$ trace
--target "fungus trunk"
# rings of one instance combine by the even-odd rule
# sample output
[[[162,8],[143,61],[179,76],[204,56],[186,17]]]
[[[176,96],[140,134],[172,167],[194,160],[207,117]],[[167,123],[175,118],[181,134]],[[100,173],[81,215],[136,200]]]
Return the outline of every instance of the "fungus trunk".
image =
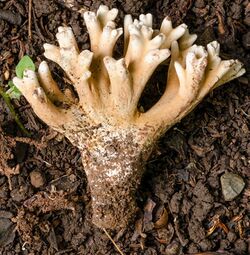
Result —
[[[88,157],[88,165],[84,160],[83,162],[88,181],[88,184],[90,188],[92,200],[92,209],[93,213],[92,220],[95,225],[101,228],[121,229],[127,226],[136,215],[137,209],[135,194],[140,182],[144,167],[143,161],[137,159],[134,159],[129,156],[129,151],[133,148],[119,148],[116,155],[120,154],[116,159],[111,151],[106,154],[98,156],[98,159],[92,157],[83,152],[83,158]]]
[[[109,142],[102,145],[101,151],[99,146],[90,150],[86,150],[82,151],[82,156],[84,168],[86,173],[92,197],[93,221],[97,226],[105,228],[119,228],[127,226],[129,221],[136,216],[137,208],[135,198],[135,193],[140,183],[144,168],[145,158],[148,154],[147,148],[141,149],[140,147],[134,140],[132,134],[127,134],[125,140],[123,136],[119,137],[103,137],[104,141],[108,138]]]

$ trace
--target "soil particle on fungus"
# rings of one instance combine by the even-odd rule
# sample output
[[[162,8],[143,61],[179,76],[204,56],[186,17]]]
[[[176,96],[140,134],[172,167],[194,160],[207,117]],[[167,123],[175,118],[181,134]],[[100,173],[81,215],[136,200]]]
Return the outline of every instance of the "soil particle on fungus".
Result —
[[[96,10],[100,3],[120,9],[117,23],[121,26],[124,15],[129,12],[135,17],[142,13],[151,12],[154,16],[154,23],[157,28],[166,14],[172,17],[175,26],[184,22],[189,26],[190,31],[198,34],[199,43],[204,45],[210,41],[217,40],[221,43],[221,57],[225,59],[236,58],[243,62],[247,70],[246,75],[215,91],[205,99],[197,109],[169,131],[158,143],[147,165],[147,171],[137,197],[142,213],[137,216],[143,223],[145,206],[149,197],[156,205],[148,211],[150,217],[144,218],[146,229],[140,229],[141,233],[132,238],[136,228],[135,224],[131,224],[123,233],[109,233],[124,253],[137,255],[154,254],[180,255],[189,254],[211,254],[244,255],[250,254],[250,227],[249,222],[250,206],[250,173],[249,169],[250,147],[249,131],[250,123],[250,89],[249,82],[250,60],[249,46],[250,6],[248,1],[243,0],[225,1],[209,0],[187,1],[172,0],[142,1],[127,0],[103,1],[81,0],[69,1],[74,4],[73,8],[64,5],[62,0],[32,0],[32,41],[28,41],[28,6],[26,0],[0,1],[0,9],[12,12],[21,17],[21,25],[0,18],[0,68],[1,86],[6,89],[7,81],[3,77],[7,69],[11,79],[15,74],[15,66],[20,58],[27,53],[37,64],[44,60],[42,44],[46,42],[55,44],[55,34],[59,25],[71,25],[81,49],[88,48],[88,35],[82,18],[77,8]],[[56,135],[46,140],[49,132],[42,122],[37,118],[25,100],[12,100],[22,122],[32,134],[32,138],[38,142],[47,141],[46,146],[40,147],[30,143],[26,148],[10,141],[7,137],[19,137],[23,135],[13,121],[5,102],[0,98],[0,165],[1,169],[0,186],[0,253],[4,255],[31,254],[86,254],[90,255],[119,254],[102,230],[96,228],[91,224],[90,193],[81,163],[80,152],[65,139],[60,139]],[[226,202],[223,197],[219,178],[226,172],[232,172],[242,177],[245,183],[245,187],[241,194],[232,201]],[[143,108],[148,109],[153,101],[160,97],[162,89],[165,84],[165,67],[159,67],[144,92]],[[158,208],[164,204],[168,214],[167,225],[156,229],[154,224],[158,218]],[[41,171],[45,181],[39,188],[34,187],[29,180],[31,171]],[[226,233],[220,228],[216,228],[211,235],[207,236],[211,221],[218,214],[221,222],[230,230]],[[63,89],[68,81],[56,64],[51,64],[54,77]],[[19,163],[19,173],[11,176],[12,191],[6,176],[6,169],[12,169]],[[50,191],[54,185],[56,193],[52,197]]]

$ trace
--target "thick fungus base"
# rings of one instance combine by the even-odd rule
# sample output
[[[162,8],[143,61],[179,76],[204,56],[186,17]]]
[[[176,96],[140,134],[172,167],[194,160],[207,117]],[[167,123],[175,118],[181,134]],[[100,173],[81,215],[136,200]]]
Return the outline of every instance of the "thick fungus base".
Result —
[[[139,166],[134,168],[134,172],[130,175],[121,180],[117,180],[117,184],[111,184],[109,178],[103,179],[99,182],[96,182],[96,180],[91,181],[88,177],[92,198],[92,207],[93,213],[92,220],[95,225],[101,228],[114,229],[119,229],[124,228],[136,217],[137,211],[136,199],[135,194],[138,187],[140,183],[142,170],[141,166]]]
[[[118,131],[114,132],[106,132],[98,130],[97,133],[97,138],[93,133],[92,140],[93,138],[92,145],[96,139],[98,141],[98,145],[94,146],[89,150],[85,149],[82,153],[83,164],[87,177],[89,186],[91,191],[93,215],[93,223],[99,227],[111,229],[118,229],[126,227],[131,220],[135,218],[137,210],[136,199],[135,194],[140,184],[142,175],[143,175],[145,158],[149,155],[149,148],[145,145],[143,146],[137,143],[135,138],[139,137],[138,130],[134,130],[127,133],[123,130],[119,133]]]

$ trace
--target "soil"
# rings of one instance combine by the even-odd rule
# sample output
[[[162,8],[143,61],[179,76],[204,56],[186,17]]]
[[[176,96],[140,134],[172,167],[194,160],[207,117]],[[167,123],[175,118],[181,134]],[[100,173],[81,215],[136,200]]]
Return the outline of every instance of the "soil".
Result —
[[[198,43],[204,45],[213,40],[218,40],[221,44],[221,55],[223,59],[237,58],[245,64],[247,74],[214,91],[190,114],[180,123],[167,132],[159,141],[153,154],[147,164],[147,171],[137,195],[139,210],[136,221],[120,233],[110,232],[111,237],[124,254],[144,254],[148,255],[159,254],[173,255],[182,254],[233,254],[239,255],[250,254],[250,88],[249,84],[250,56],[250,3],[246,0],[164,0],[151,1],[125,0],[106,0],[101,3],[119,9],[118,25],[122,25],[122,19],[126,13],[130,13],[135,17],[142,13],[151,12],[154,16],[155,27],[159,27],[161,21],[168,14],[176,25],[186,22],[192,32],[198,33]],[[38,119],[25,99],[11,100],[23,124],[31,132],[31,137],[25,137],[18,128],[4,100],[0,97],[0,172],[0,254],[6,255],[15,254],[100,254],[119,254],[117,250],[104,231],[95,227],[91,222],[90,195],[82,165],[79,151],[66,140],[50,130]],[[1,85],[6,88],[7,81],[15,75],[15,66],[24,54],[28,54],[38,65],[43,59],[43,42],[55,43],[55,34],[61,24],[72,26],[81,50],[89,47],[88,36],[79,9],[96,10],[101,1],[83,0],[36,0],[30,1],[32,26],[28,28],[29,5],[27,0],[0,0],[0,71]],[[242,193],[232,201],[224,201],[219,177],[227,171],[241,176],[246,184]],[[141,103],[146,109],[155,102],[162,92],[165,76],[164,69],[159,67],[145,91]],[[50,63],[54,74],[59,78],[64,75],[58,67]],[[157,91],[149,85],[153,82],[159,85]]]

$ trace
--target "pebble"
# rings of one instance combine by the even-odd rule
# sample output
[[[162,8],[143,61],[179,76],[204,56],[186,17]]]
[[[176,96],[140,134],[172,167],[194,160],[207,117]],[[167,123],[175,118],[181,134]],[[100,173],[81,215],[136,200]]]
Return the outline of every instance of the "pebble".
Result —
[[[32,185],[36,188],[42,187],[44,184],[45,183],[43,175],[39,172],[39,171],[35,170],[31,172],[30,175],[30,180]]]
[[[242,191],[244,188],[245,184],[243,178],[236,174],[230,173],[226,173],[221,176],[221,183],[222,191],[225,201],[231,201],[237,197]]]

